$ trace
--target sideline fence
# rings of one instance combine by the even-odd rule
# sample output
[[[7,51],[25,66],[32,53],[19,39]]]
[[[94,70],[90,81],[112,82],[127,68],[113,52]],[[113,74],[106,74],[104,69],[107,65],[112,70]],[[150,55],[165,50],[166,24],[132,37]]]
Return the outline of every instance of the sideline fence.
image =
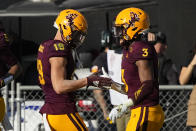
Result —
[[[43,127],[41,115],[39,113],[39,109],[44,104],[43,100],[44,96],[41,90],[38,86],[24,86],[17,82],[17,89],[15,93],[14,88],[10,91],[11,96],[8,100],[8,91],[4,89],[3,93],[6,99],[8,106],[9,107],[7,111],[10,117],[11,122],[14,126],[14,131],[44,131],[44,127]],[[162,106],[165,113],[165,121],[163,126],[162,131],[187,131],[192,130],[188,127],[186,127],[187,113],[187,103],[191,92],[194,85],[183,86],[177,85],[160,85],[160,103]],[[93,96],[93,90],[97,89],[99,88],[89,87],[88,92],[83,88],[77,91],[76,92],[77,106],[81,116],[83,117],[86,123],[90,130],[97,127],[100,127],[99,131],[101,130],[114,131],[115,129],[115,125],[111,125],[106,121],[105,121],[103,116],[102,111],[99,106],[95,100]],[[107,102],[107,106],[108,110],[112,110],[112,105],[110,104],[109,91],[104,90],[103,96]]]

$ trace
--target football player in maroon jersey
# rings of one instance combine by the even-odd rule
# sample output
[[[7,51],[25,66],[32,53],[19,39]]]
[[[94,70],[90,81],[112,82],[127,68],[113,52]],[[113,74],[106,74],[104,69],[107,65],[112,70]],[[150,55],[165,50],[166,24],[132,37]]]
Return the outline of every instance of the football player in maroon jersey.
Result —
[[[86,78],[81,79],[77,80],[72,80],[73,72],[75,67],[74,62],[72,55],[72,50],[82,44],[84,40],[87,33],[87,23],[85,17],[79,12],[75,10],[71,9],[68,9],[61,11],[55,21],[54,25],[58,30],[53,40],[44,41],[44,42],[40,44],[38,51],[37,64],[37,68],[39,75],[39,83],[45,95],[45,103],[41,108],[40,112],[43,116],[45,129],[55,131],[83,131],[88,130],[82,119],[79,115],[76,109],[75,100],[75,96],[73,92],[78,89],[85,86],[98,86],[96,87],[110,86],[112,81],[109,78],[99,77],[96,75],[92,75]]]
[[[123,52],[121,72],[122,80],[129,99],[125,102],[117,107],[113,108],[109,115],[110,120],[115,121],[115,119],[120,117],[124,113],[125,113],[127,109],[131,109],[131,114],[130,119],[127,126],[126,131],[135,131],[139,130],[150,131],[159,131],[163,124],[164,118],[164,114],[162,108],[159,104],[159,94],[158,71],[158,64],[157,55],[155,50],[152,44],[148,43],[146,36],[148,32],[149,26],[150,24],[148,15],[142,9],[136,8],[131,7],[123,10],[118,14],[115,21],[114,30],[114,34],[120,38],[120,44],[124,47]]]

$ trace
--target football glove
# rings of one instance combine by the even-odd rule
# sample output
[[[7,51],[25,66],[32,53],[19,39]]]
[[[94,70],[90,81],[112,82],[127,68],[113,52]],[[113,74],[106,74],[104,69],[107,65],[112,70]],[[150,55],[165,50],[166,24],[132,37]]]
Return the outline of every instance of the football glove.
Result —
[[[118,92],[123,94],[127,94],[125,90],[125,85],[123,84],[118,83],[112,80],[112,84],[111,87],[107,87],[107,89],[112,89]],[[104,68],[105,67],[102,67],[102,71],[103,75],[100,76],[110,78],[108,74],[106,72]]]
[[[121,117],[130,107],[134,105],[133,100],[129,98],[125,103],[121,104],[116,107],[114,107],[111,111],[109,115],[109,120],[113,121],[111,122],[114,123],[116,119]]]
[[[109,78],[103,77],[93,74],[88,77],[87,78],[87,88],[89,86],[93,86],[101,88],[104,88],[108,86],[111,86],[112,82],[113,81]]]

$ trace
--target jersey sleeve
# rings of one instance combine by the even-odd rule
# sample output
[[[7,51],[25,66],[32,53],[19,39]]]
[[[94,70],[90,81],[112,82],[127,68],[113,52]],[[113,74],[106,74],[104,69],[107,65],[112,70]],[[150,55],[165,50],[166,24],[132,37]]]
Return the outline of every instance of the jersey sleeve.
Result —
[[[154,54],[153,48],[149,45],[146,43],[135,43],[135,44],[132,48],[133,54],[133,58],[135,61],[139,60],[152,59]]]
[[[0,60],[4,63],[9,67],[13,66],[13,65],[17,64],[17,59],[8,47],[4,47],[0,49]]]
[[[64,57],[68,56],[68,54],[70,51],[67,46],[63,43],[56,41],[58,42],[56,42],[49,44],[47,52],[48,58],[53,57]]]

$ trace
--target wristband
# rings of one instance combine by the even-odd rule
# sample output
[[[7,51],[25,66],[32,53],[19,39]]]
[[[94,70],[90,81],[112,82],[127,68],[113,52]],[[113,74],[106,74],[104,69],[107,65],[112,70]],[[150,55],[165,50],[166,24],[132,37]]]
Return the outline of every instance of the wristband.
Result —
[[[122,104],[124,104],[128,107],[130,107],[134,105],[134,103],[132,99],[130,98],[124,103]]]

